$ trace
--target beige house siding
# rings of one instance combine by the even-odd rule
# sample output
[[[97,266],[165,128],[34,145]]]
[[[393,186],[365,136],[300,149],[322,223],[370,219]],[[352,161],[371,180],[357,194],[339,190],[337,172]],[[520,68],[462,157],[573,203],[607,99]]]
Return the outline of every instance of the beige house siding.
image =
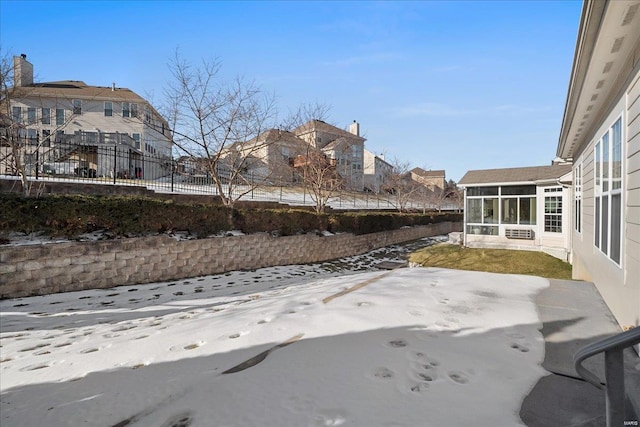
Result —
[[[626,147],[627,192],[626,209],[626,234],[624,254],[625,275],[624,285],[628,290],[629,299],[623,302],[625,315],[629,320],[627,324],[640,325],[640,46],[636,58],[636,73],[627,92],[626,99],[627,108]]]
[[[574,278],[593,281],[620,325],[624,327],[640,326],[640,16],[640,0],[614,1],[584,0],[567,97],[556,155],[561,158],[572,159],[574,172],[582,168],[582,196],[581,231],[572,226],[572,261]],[[614,134],[612,125],[620,118],[620,164],[612,162],[612,158],[601,160],[603,167],[611,168],[611,180],[604,181],[602,202],[606,203],[612,193],[620,198],[620,229],[604,236],[610,242],[620,239],[620,254],[598,249],[596,229],[600,223],[618,226],[611,215],[599,221],[596,214],[598,184],[594,179],[597,165],[594,150],[603,136],[608,133],[611,143]],[[621,188],[612,186],[614,182],[622,182]]]
[[[577,164],[582,160],[584,181],[583,198],[582,232],[573,231],[573,278],[594,281],[611,310],[622,326],[636,325],[640,323],[640,249],[640,170],[638,166],[640,155],[640,136],[637,129],[640,118],[640,67],[636,67],[635,73],[626,91],[621,94],[588,143],[577,156]],[[626,178],[623,185],[623,198],[624,216],[622,226],[623,248],[621,266],[617,264],[601,252],[594,244],[595,215],[594,188],[594,146],[601,137],[620,116],[623,121],[623,174]]]

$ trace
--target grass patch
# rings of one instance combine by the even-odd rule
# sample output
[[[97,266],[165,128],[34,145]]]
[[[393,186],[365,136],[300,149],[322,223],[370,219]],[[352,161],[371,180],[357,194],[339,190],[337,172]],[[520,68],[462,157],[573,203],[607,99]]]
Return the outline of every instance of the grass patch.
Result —
[[[571,265],[552,256],[542,252],[514,250],[470,248],[445,243],[420,249],[410,255],[409,261],[427,267],[438,267],[463,270],[480,271],[496,273],[517,274],[530,275],[558,279],[571,279]]]

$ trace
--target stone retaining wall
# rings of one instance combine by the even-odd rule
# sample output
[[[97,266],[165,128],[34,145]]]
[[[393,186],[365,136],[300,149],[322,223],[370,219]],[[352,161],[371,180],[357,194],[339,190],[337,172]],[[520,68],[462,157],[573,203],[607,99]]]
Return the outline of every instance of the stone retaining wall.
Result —
[[[305,235],[274,237],[266,233],[229,237],[219,237],[179,241],[167,236],[157,236],[93,242],[75,242],[8,247],[0,247],[0,298],[11,298],[101,288],[174,280],[237,270],[247,270],[271,266],[319,262],[363,253],[377,248],[430,236],[442,235],[461,230],[461,223],[446,222],[437,224],[362,235],[340,234],[329,236]]]

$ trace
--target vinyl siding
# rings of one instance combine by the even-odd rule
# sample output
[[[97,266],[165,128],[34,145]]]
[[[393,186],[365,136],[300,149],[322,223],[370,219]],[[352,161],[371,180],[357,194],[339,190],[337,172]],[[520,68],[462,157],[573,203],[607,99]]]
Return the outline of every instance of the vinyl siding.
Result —
[[[614,315],[622,326],[637,325],[640,321],[640,283],[638,279],[640,272],[640,132],[640,68],[636,67],[625,91],[621,93],[615,105],[611,108],[599,127],[578,155],[582,155],[583,173],[583,211],[582,234],[573,232],[573,254],[574,278],[593,281],[596,285]],[[623,173],[625,177],[623,199],[624,212],[622,236],[623,242],[621,265],[617,265],[599,250],[594,244],[594,145],[620,115],[623,119]]]
[[[627,92],[627,116],[628,124],[626,130],[627,143],[626,148],[627,185],[626,214],[626,233],[627,238],[625,242],[625,280],[624,284],[628,300],[625,305],[628,315],[626,325],[640,325],[640,195],[640,67],[636,67],[636,74]]]

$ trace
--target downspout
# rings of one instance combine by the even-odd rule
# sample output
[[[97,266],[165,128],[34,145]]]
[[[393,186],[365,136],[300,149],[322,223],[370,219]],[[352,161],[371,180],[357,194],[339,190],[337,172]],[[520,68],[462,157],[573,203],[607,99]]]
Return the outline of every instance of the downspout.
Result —
[[[467,234],[466,230],[467,218],[467,211],[466,206],[467,206],[466,202],[467,198],[467,188],[463,187],[464,191],[463,202],[463,231],[462,229],[463,235],[463,246],[467,248]]]

